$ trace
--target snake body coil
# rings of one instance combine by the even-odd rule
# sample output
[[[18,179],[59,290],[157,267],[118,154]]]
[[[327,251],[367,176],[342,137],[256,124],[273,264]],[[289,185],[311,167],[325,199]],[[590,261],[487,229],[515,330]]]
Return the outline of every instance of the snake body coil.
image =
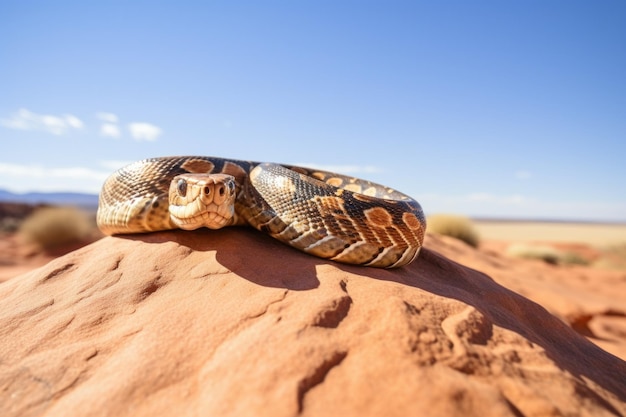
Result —
[[[214,228],[230,225],[250,225],[295,248],[319,257],[346,263],[391,268],[408,264],[418,255],[423,241],[426,224],[422,209],[416,201],[406,195],[378,184],[329,172],[293,166],[197,156],[153,158],[135,162],[113,173],[104,183],[100,196],[97,217],[98,226],[106,234],[139,233],[180,228],[191,229],[204,226]]]

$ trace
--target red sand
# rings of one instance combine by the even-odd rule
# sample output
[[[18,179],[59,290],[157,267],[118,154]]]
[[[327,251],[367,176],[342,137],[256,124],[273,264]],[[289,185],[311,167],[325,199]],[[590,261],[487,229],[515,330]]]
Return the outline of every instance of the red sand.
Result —
[[[624,272],[606,272],[580,267],[559,267],[531,261],[509,259],[494,251],[478,251],[452,239],[430,236],[417,262],[398,270],[385,270],[342,265],[302,254],[250,229],[232,228],[223,231],[171,232],[122,238],[108,237],[58,258],[40,268],[0,283],[0,416],[113,415],[117,416],[194,415],[317,416],[560,416],[564,415],[603,416],[626,414],[626,362],[599,347],[625,358],[626,279]]]

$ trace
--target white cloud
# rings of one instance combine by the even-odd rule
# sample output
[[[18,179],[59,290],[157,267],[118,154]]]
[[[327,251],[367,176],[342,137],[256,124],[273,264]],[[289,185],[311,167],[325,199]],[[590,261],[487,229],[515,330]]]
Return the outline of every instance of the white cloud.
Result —
[[[524,196],[516,194],[506,195],[499,195],[490,193],[479,192],[461,195],[425,194],[414,193],[416,197],[428,215],[439,213],[458,213],[474,217],[510,218],[519,219],[542,219],[602,221],[626,221],[626,202],[581,201],[555,201],[529,196]]]
[[[116,123],[118,122],[118,118],[116,114],[111,113],[107,112],[97,112],[96,117],[100,120],[104,122],[111,123]]]
[[[149,123],[139,122],[129,123],[128,128],[133,138],[139,141],[144,140],[149,141],[153,141],[157,139],[162,133],[162,129],[156,126]]]
[[[23,108],[15,112],[8,118],[0,119],[0,125],[9,129],[24,130],[35,130],[44,131],[56,135],[63,135],[73,130],[83,129],[84,125],[83,121],[71,114],[65,114],[60,116],[34,113],[27,109]],[[127,125],[129,132],[133,139],[140,141],[154,141],[163,134],[162,129],[154,124],[143,122],[134,122]],[[122,129],[118,123],[119,119],[116,114],[108,112],[98,112],[95,117],[101,121],[99,133],[103,137],[120,138],[122,135]]]
[[[108,175],[108,173],[87,168],[79,167],[55,168],[47,168],[41,165],[34,164],[32,165],[25,165],[6,163],[0,163],[0,174],[16,177],[45,178],[88,178],[100,180],[104,180]]]
[[[6,163],[0,163],[0,174],[12,176],[30,176],[39,177],[43,176],[41,167],[36,165],[22,165]]]
[[[58,135],[62,135],[73,129],[75,130],[83,128],[83,122],[75,116],[70,114],[66,114],[61,116],[47,115],[42,115],[34,113],[26,109],[22,108],[12,115],[7,119],[0,119],[0,125],[10,129],[25,130],[39,130]]]
[[[32,117],[32,113],[25,109],[20,109],[18,112],[13,114],[10,119],[0,119],[0,125],[12,129],[25,130],[29,129],[31,124],[30,120]]]
[[[99,162],[99,165],[111,171],[112,172],[117,170],[121,168],[134,162],[136,162],[132,160],[104,160]]]
[[[334,172],[347,175],[355,174],[372,173],[379,173],[384,171],[378,167],[370,165],[329,165],[310,163],[295,163],[291,165],[306,167],[324,171]]]
[[[26,165],[0,162],[0,188],[11,190],[16,192],[39,191],[76,191],[94,193],[98,193],[105,179],[110,175],[112,171],[106,170],[100,170],[78,166],[70,167],[48,167],[37,164]]]
[[[61,135],[64,131],[66,129],[66,125],[65,121],[61,118],[55,116],[45,115],[40,117],[41,124],[43,125],[44,129],[56,135]]]
[[[100,127],[100,135],[105,137],[120,138],[121,136],[121,131],[119,125],[117,124],[119,119],[117,115],[113,113],[107,112],[96,112],[96,117],[103,122]]]
[[[477,193],[471,193],[465,196],[463,196],[460,198],[470,202],[477,202],[490,203],[504,205],[511,205],[520,204],[527,200],[525,197],[518,194],[508,195],[501,196],[483,192],[479,192]]]
[[[81,129],[84,125],[82,121],[76,117],[70,114],[66,114],[68,115],[65,115],[65,119],[68,125],[73,128],[77,129]]]
[[[119,138],[121,134],[120,130],[118,125],[110,123],[105,123],[101,125],[100,130],[100,135],[108,137]]]

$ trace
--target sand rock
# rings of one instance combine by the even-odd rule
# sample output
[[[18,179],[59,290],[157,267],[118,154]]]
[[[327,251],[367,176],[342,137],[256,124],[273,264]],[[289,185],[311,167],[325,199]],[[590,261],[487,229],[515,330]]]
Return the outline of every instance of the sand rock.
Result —
[[[603,416],[626,415],[626,363],[596,346],[539,305],[503,287],[488,276],[458,264],[427,248],[412,265],[392,271],[343,265],[304,255],[250,229],[232,228],[219,231],[169,232],[138,236],[106,238],[57,259],[36,270],[0,284],[0,416],[201,416],[494,416]]]
[[[498,283],[536,302],[558,317],[579,333],[614,355],[626,361],[626,271],[605,269],[589,266],[571,265],[561,266],[553,265],[537,260],[527,260],[505,256],[506,250],[492,250],[489,243],[481,246],[478,250],[446,236],[426,235],[426,246],[455,261],[486,273]]]

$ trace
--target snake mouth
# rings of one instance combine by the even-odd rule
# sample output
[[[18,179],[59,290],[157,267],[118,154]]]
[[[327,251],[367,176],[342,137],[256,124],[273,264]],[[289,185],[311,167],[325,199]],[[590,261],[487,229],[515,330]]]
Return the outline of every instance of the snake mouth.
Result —
[[[173,178],[170,184],[169,197],[169,211],[172,222],[178,227],[185,230],[192,230],[202,227],[217,229],[232,224],[235,212],[234,207],[236,192],[235,180],[233,176],[222,174],[182,174]]]

